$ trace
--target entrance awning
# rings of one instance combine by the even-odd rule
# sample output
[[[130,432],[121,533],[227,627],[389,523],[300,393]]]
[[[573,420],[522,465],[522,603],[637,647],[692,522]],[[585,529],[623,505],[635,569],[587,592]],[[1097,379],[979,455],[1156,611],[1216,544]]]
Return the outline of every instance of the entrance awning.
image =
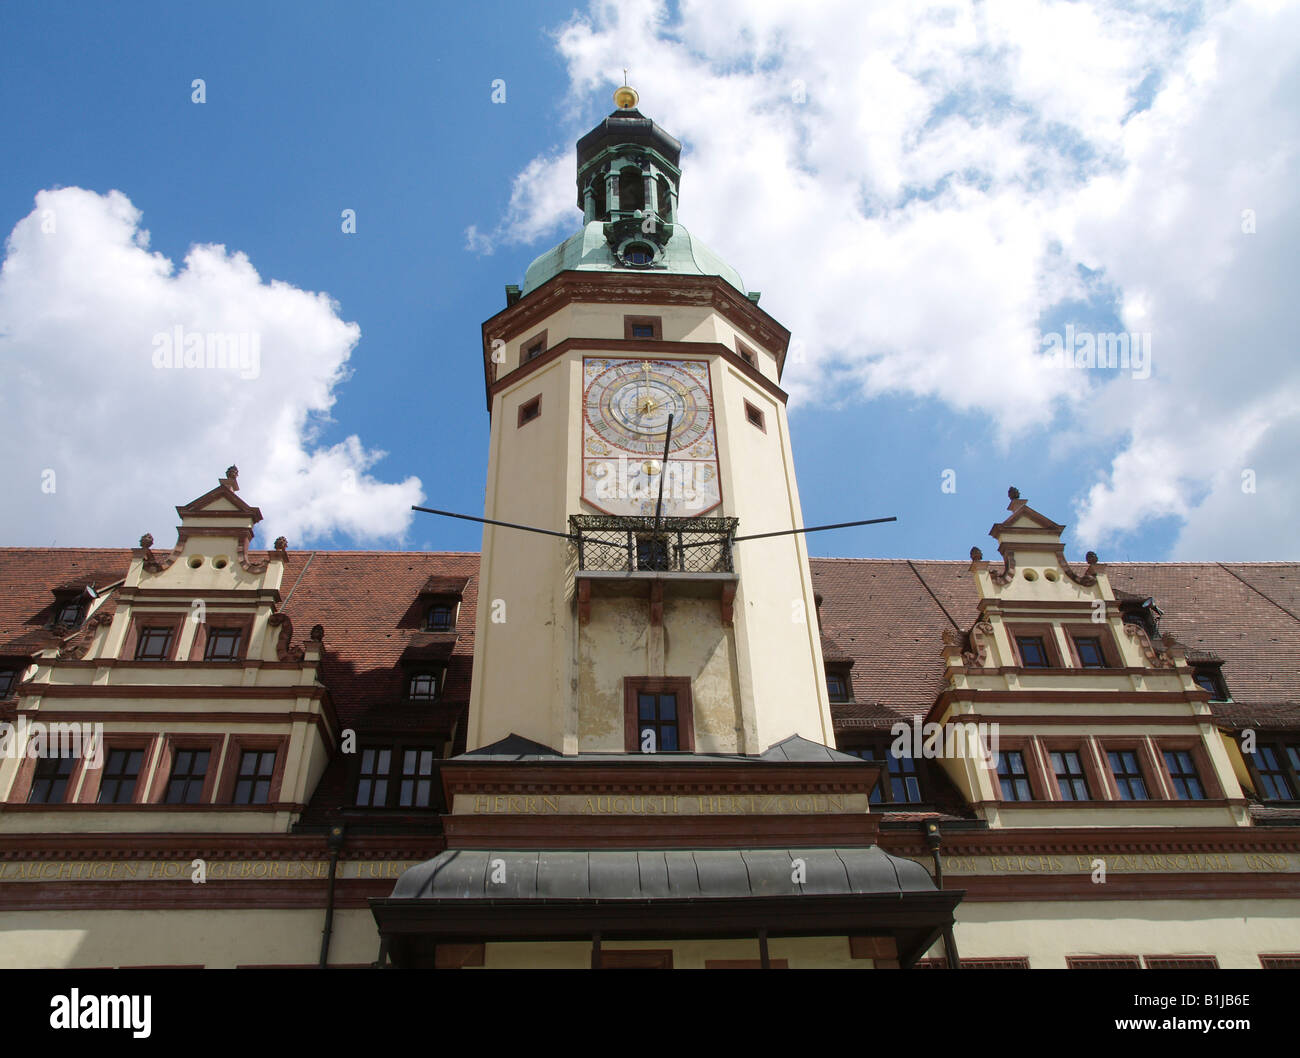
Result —
[[[399,965],[430,965],[437,943],[606,938],[657,939],[752,936],[892,935],[897,940],[900,964],[909,966],[951,925],[962,891],[937,889],[924,865],[871,848],[515,851],[449,850],[403,873],[390,898],[372,901],[372,909],[393,961]]]

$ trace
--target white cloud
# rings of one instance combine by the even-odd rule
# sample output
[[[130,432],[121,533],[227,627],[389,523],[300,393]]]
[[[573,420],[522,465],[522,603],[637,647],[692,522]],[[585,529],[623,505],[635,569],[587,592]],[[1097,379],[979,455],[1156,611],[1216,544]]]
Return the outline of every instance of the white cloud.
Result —
[[[1266,464],[1300,406],[1300,371],[1287,346],[1300,195],[1295,187],[1300,9],[1293,5],[1210,2],[1200,14],[1180,2],[1017,0],[991,4],[685,0],[673,15],[664,4],[598,3],[556,31],[556,45],[569,70],[573,113],[634,56],[653,56],[630,71],[646,112],[685,142],[682,221],[768,290],[763,304],[804,341],[808,356],[785,375],[795,402],[892,393],[930,398],[989,417],[1004,445],[1033,443],[1050,428],[1054,453],[1083,443],[1113,459],[1101,481],[1079,483],[1078,535],[1098,544],[1169,515],[1187,524],[1176,553],[1218,547],[1218,557],[1295,556],[1300,487],[1261,473],[1249,549],[1219,499],[1252,461]],[[1146,381],[1048,369],[1033,356],[1030,338],[1042,317],[1106,290],[1126,328],[1152,334],[1155,371]],[[531,242],[575,229],[571,142],[591,122],[575,119],[553,151],[526,165],[495,238]],[[1240,232],[1241,209],[1257,210],[1258,234]]]
[[[35,209],[9,235],[0,282],[0,359],[5,371],[0,410],[11,443],[0,467],[0,534],[10,544],[131,545],[148,530],[164,545],[176,523],[173,507],[207,491],[230,463],[240,466],[241,496],[263,508],[262,538],[287,535],[293,547],[336,532],[358,539],[400,538],[410,521],[409,506],[423,499],[418,478],[387,484],[368,473],[383,453],[366,449],[355,435],[327,448],[317,441],[361,330],[343,321],[330,298],[277,281],[263,282],[246,256],[217,245],[192,246],[180,270],[150,246],[139,212],[124,194],[67,188],[38,192]],[[209,333],[232,343],[221,351],[235,367],[166,367],[170,339],[199,335],[206,352]]]

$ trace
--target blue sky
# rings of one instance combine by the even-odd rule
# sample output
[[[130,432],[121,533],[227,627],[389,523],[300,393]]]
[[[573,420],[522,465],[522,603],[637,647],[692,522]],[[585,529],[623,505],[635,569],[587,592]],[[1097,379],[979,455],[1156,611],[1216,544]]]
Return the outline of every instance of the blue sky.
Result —
[[[1295,558],[1296,493],[1285,471],[1297,432],[1287,398],[1300,391],[1282,344],[1290,286],[1268,284],[1295,228],[1297,198],[1277,169],[1295,156],[1295,55],[1277,13],[1256,5],[1212,5],[1188,18],[1153,16],[1135,30],[1123,6],[1099,5],[1085,28],[1101,44],[1131,41],[1113,68],[1042,73],[1035,57],[1081,43],[1060,3],[1012,28],[989,25],[967,5],[903,6],[886,25],[862,26],[860,59],[826,56],[830,72],[809,60],[837,36],[834,19],[787,5],[462,5],[6,3],[0,13],[0,95],[7,115],[0,226],[11,237],[0,294],[1,410],[20,438],[0,482],[14,501],[0,517],[3,543],[129,545],[145,529],[169,541],[173,506],[205,491],[233,460],[270,537],[289,525],[292,545],[477,550],[476,527],[401,513],[410,502],[481,513],[488,438],[478,331],[531,260],[574,230],[572,141],[602,116],[624,63],[648,113],[685,141],[682,221],[736,266],[768,310],[807,342],[808,355],[787,371],[796,462],[807,523],[897,514],[899,524],[810,537],[813,554],[961,558],[1001,516],[1013,482],[1035,508],[1088,534],[1069,537],[1072,558],[1095,545],[1105,559]],[[177,299],[238,319],[271,316],[285,328],[261,378],[230,384],[149,378],[134,328],[157,332],[125,307],[175,305]],[[1087,370],[1035,376],[1026,366],[1027,330],[1141,330],[1155,335],[1150,379]],[[1225,116],[1211,100],[1240,79],[1260,100],[1243,112],[1230,175],[1209,173],[1200,142]],[[1221,321],[1247,290],[1253,322],[1235,368],[1197,312]],[[58,215],[62,250],[38,240],[39,192]],[[1243,244],[1237,209],[1260,203],[1269,222]],[[143,278],[140,228],[173,272]],[[1204,364],[1252,380],[1251,387],[1214,383]],[[1114,101],[1099,103],[1092,77],[1117,81]],[[191,246],[226,247],[186,270]],[[276,284],[330,296],[333,307],[282,291]],[[146,393],[170,406],[156,415],[138,412]],[[1259,491],[1237,488],[1243,467],[1257,471]],[[341,233],[342,210],[356,210],[357,234]],[[46,468],[58,470],[57,493],[38,487]],[[193,78],[205,79],[206,103],[191,102]],[[1168,195],[1172,171],[1187,181],[1182,197]],[[491,102],[495,78],[506,81],[506,103]],[[290,396],[298,380],[316,395],[304,403]]]

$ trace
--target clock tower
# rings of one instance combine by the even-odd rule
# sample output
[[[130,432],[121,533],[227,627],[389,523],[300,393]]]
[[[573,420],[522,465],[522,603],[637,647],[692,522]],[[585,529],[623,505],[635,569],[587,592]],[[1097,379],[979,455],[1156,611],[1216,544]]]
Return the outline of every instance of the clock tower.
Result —
[[[577,142],[577,203],[583,212],[582,230],[531,263],[522,288],[507,287],[507,307],[483,325],[485,379],[491,434],[485,519],[544,530],[542,534],[490,523],[484,533],[467,750],[491,745],[514,733],[562,755],[681,752],[755,756],[792,734],[827,747],[834,745],[812,584],[802,527],[781,378],[790,334],[763,310],[732,267],[694,237],[678,219],[681,144],[636,108],[636,92],[625,86],[615,94],[617,109]]]

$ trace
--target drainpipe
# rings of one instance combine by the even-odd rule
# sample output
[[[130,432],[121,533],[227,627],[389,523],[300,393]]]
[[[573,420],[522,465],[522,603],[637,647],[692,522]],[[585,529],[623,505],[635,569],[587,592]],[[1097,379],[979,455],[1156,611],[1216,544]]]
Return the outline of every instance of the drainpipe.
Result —
[[[933,859],[936,888],[943,890],[943,876],[940,852],[941,844],[941,837],[937,823],[931,820],[925,826],[926,840]],[[952,928],[949,924],[943,928],[943,944],[949,969],[959,969],[959,958]]]
[[[340,825],[332,825],[327,838],[330,854],[327,901],[318,968],[327,968],[333,919],[338,858],[344,842],[344,827]]]

